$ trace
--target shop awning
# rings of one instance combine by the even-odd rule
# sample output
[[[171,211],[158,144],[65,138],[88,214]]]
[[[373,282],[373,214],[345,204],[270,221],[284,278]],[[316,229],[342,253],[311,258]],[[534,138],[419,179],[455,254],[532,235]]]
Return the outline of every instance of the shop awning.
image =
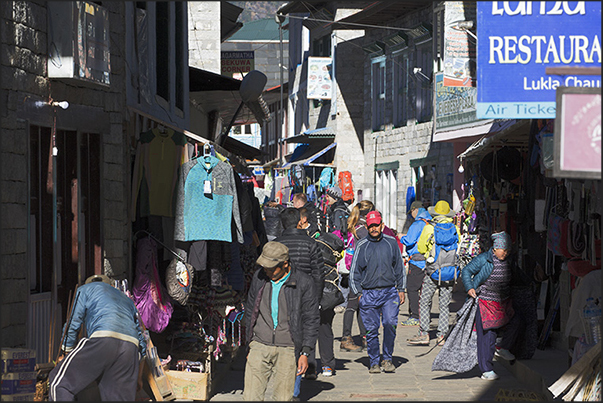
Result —
[[[255,147],[249,145],[230,136],[226,136],[223,146],[225,149],[237,155],[249,160],[257,159],[261,159],[262,156],[268,154],[263,151]]]
[[[531,120],[526,119],[522,120],[518,120],[514,125],[507,126],[505,129],[484,136],[476,141],[457,157],[462,159],[467,158],[475,158],[483,156],[498,146],[507,146],[520,149],[522,148],[527,149],[529,136],[529,131]]]
[[[326,127],[311,130],[307,130],[295,136],[290,137],[282,140],[283,142],[292,143],[307,143],[312,141],[328,139],[335,139],[335,132],[332,128]]]
[[[283,165],[282,168],[287,168],[294,164],[300,164],[304,166],[327,166],[331,163],[326,163],[320,164],[314,163],[317,159],[324,155],[335,147],[338,144],[334,142],[316,152],[315,148],[308,147],[298,155],[293,154],[290,161]]]
[[[472,141],[471,137],[479,136],[502,131],[514,125],[517,121],[513,119],[507,120],[498,120],[491,119],[487,120],[481,120],[462,125],[436,130],[433,137],[433,142],[452,141],[459,140],[468,141]]]

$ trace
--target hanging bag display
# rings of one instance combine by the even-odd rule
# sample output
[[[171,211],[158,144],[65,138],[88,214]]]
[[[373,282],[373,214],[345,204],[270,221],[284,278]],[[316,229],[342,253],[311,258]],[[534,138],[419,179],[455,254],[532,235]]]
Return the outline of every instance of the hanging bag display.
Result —
[[[166,270],[166,285],[168,293],[173,299],[182,305],[186,305],[191,290],[194,274],[194,270],[193,266],[180,260],[181,259],[173,258]]]

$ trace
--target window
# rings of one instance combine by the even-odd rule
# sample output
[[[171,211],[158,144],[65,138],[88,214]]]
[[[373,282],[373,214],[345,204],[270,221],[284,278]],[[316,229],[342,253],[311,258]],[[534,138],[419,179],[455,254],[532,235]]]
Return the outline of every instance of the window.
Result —
[[[327,57],[331,57],[331,38],[330,34],[322,37],[313,41],[312,52],[312,56]]]
[[[407,49],[394,55],[393,60],[394,81],[393,90],[393,111],[394,115],[393,122],[395,127],[399,127],[406,126],[410,118],[409,107],[410,102],[409,97],[410,93],[409,89],[409,85],[410,53]]]
[[[170,46],[169,29],[169,3],[164,1],[165,2],[156,2],[156,29],[155,33],[156,39],[156,79],[157,95],[168,101],[169,99],[169,50]]]
[[[432,44],[431,40],[429,40],[417,46],[416,55],[416,67],[420,68],[421,74],[416,74],[416,108],[417,114],[416,118],[419,123],[430,121],[432,117],[432,96],[433,92],[432,75],[433,66],[432,55]]]
[[[397,176],[397,170],[377,170],[376,175],[376,190],[375,188],[376,195],[375,199],[377,208],[381,213],[383,221],[389,228],[395,229],[397,225],[397,187],[398,183]]]
[[[371,68],[372,117],[372,127],[373,131],[379,131],[384,129],[385,103],[385,56],[372,59]]]

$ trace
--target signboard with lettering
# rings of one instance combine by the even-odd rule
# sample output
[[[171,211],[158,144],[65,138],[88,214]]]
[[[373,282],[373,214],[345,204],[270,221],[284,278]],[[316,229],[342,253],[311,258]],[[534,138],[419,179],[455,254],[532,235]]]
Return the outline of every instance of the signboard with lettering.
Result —
[[[554,160],[553,173],[555,177],[561,177],[591,179],[601,179],[601,88],[593,88],[559,87],[557,91],[557,103],[558,117],[555,121],[554,142]]]
[[[466,21],[475,21],[476,15],[476,2],[451,1],[444,2],[445,7],[444,46],[444,72],[443,85],[457,87],[475,87],[476,75],[476,41],[461,25]]]
[[[331,74],[332,68],[332,58],[328,57],[308,57],[307,99],[331,99],[332,95],[332,86],[333,86]]]
[[[546,67],[601,67],[601,2],[579,1],[532,2],[528,1],[479,1],[477,5],[477,79],[478,83],[477,117],[481,119],[504,118],[528,119],[535,118],[556,118],[555,90],[560,86],[575,87],[600,87],[601,76],[563,75],[546,75]]]
[[[223,75],[232,77],[236,75],[241,75],[243,76],[253,70],[255,67],[254,51],[221,51],[221,74]]]
[[[476,109],[477,89],[474,87],[450,87],[444,85],[445,75],[442,73],[437,73],[435,77],[436,81],[435,91],[436,99],[436,129],[463,124],[476,121]]]

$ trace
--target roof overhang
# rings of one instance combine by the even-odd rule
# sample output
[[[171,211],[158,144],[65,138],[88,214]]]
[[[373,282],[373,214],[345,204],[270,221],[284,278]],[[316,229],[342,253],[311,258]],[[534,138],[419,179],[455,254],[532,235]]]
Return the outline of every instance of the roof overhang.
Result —
[[[257,148],[251,146],[230,136],[226,136],[224,143],[222,147],[232,153],[242,157],[249,160],[259,159],[263,156],[268,154],[261,150]]]
[[[336,134],[334,130],[328,127],[319,128],[311,130],[307,130],[302,133],[298,135],[283,139],[282,140],[283,142],[292,143],[306,143],[315,141],[328,140],[333,140]]]
[[[344,30],[367,29],[356,24],[379,26],[384,26],[389,21],[395,20],[407,14],[427,7],[431,7],[432,3],[421,0],[407,1],[395,0],[397,1],[382,1],[364,2],[364,5],[360,4],[356,7],[363,8],[360,11],[340,20],[325,25],[325,27],[330,27],[333,29]],[[351,6],[356,4],[350,1]]]
[[[491,133],[495,133],[503,130],[516,124],[518,120],[511,119],[505,120],[490,119],[486,120],[479,120],[465,124],[448,127],[436,130],[433,136],[433,142],[454,142],[461,141],[463,142],[474,141],[478,139],[482,136]]]
[[[242,101],[239,90],[242,81],[190,66],[189,67],[189,95],[192,102],[202,108],[205,113],[217,110],[222,118],[229,122],[235,114]],[[262,107],[263,98],[261,95],[259,99],[245,104],[234,122],[234,126],[255,123],[263,124],[269,118]]]
[[[243,9],[230,3],[226,1],[220,1],[220,12],[221,38],[221,42],[223,42],[243,27],[243,23],[237,22],[238,16],[242,13]]]

